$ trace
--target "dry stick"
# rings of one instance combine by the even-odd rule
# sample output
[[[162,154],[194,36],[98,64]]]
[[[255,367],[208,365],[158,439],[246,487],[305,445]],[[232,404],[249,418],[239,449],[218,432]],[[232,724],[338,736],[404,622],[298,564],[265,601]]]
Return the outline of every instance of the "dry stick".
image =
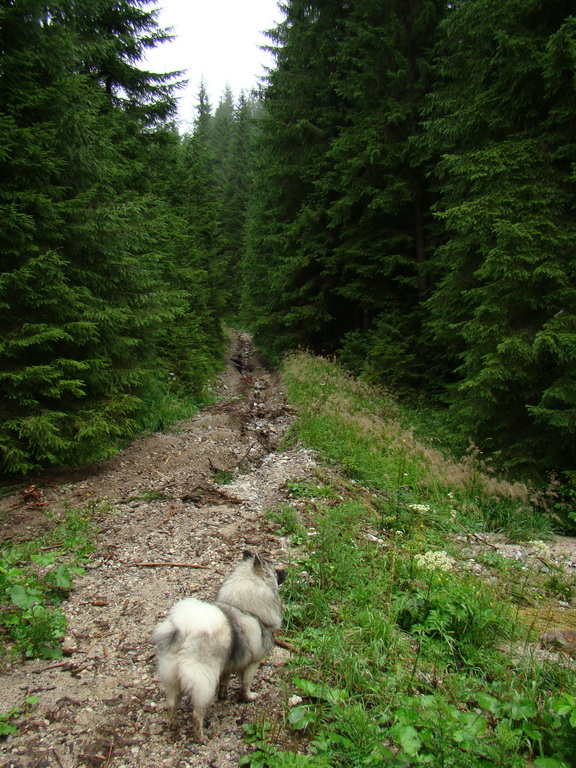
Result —
[[[160,523],[159,528],[160,528],[170,521],[177,511],[175,506],[174,506],[171,511],[167,518]]]
[[[33,675],[34,674],[39,674],[44,672],[50,670],[63,667],[70,663],[69,661],[66,661],[55,664],[42,668],[34,670],[32,670]]]
[[[240,466],[242,463],[248,456],[253,448],[257,445],[257,441],[253,441],[249,446],[248,450],[246,452],[239,461],[238,460],[236,466]]]
[[[115,634],[117,633],[115,632],[110,632],[103,635],[102,635],[95,639],[84,653],[87,656],[90,652],[94,646],[95,646],[102,640]]]
[[[131,563],[123,562],[123,564],[129,567],[160,567],[164,566],[175,567],[180,567],[198,569],[204,569],[211,570],[211,566],[206,566],[195,564],[184,563],[178,562],[172,562],[160,561],[158,562],[143,562]]]
[[[7,509],[6,512],[10,512],[15,510],[19,508],[20,507],[24,506],[27,502],[21,502]]]
[[[104,768],[109,768],[109,766],[110,766],[114,748],[114,744],[111,744],[109,750],[106,762]]]
[[[497,551],[499,549],[498,548],[478,535],[472,532],[471,536],[478,541],[486,546],[487,546]]]
[[[274,641],[277,646],[278,646],[286,649],[293,653],[298,653],[298,649],[295,646],[288,642],[280,639],[276,637]]]
[[[59,668],[63,668],[67,671],[69,671],[73,674],[86,669],[85,665],[78,666],[69,661],[66,661],[48,666],[40,669],[32,670],[32,674],[39,674],[50,670]]]
[[[60,768],[64,768],[62,763],[58,754],[54,748],[51,749],[53,750],[51,750],[55,757],[57,761]]]

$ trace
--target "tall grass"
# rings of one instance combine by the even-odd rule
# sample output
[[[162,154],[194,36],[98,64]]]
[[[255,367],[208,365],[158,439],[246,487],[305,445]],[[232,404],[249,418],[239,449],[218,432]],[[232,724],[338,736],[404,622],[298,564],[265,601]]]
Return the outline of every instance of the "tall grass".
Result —
[[[552,521],[532,506],[530,490],[525,484],[498,479],[482,462],[479,451],[472,446],[464,458],[458,461],[435,447],[433,442],[415,438],[413,430],[406,426],[407,417],[405,408],[401,411],[393,400],[383,393],[352,377],[335,364],[325,359],[296,353],[286,361],[285,378],[291,400],[300,410],[294,433],[303,442],[316,448],[324,460],[337,466],[343,474],[365,486],[388,502],[389,510],[394,512],[410,504],[432,503],[438,512],[453,514],[456,508],[460,522],[487,530],[506,530],[513,527],[515,539],[551,534]]]
[[[463,533],[493,528],[506,530],[518,537],[532,539],[551,531],[548,521],[532,509],[527,487],[502,481],[485,472],[474,450],[460,463],[414,437],[391,399],[355,380],[328,361],[298,353],[285,362],[285,384],[299,414],[290,438],[317,450],[324,463],[316,484],[299,482],[288,484],[298,506],[272,515],[297,544],[298,552],[286,589],[286,631],[297,650],[288,667],[285,714],[281,721],[246,727],[255,751],[242,762],[256,766],[485,766],[553,768],[576,765],[576,709],[574,668],[557,661],[534,660],[529,629],[519,621],[519,608],[492,574],[509,572],[495,560],[490,579],[481,579],[468,569],[468,558],[459,545]],[[525,580],[517,582],[520,601],[530,592]]]

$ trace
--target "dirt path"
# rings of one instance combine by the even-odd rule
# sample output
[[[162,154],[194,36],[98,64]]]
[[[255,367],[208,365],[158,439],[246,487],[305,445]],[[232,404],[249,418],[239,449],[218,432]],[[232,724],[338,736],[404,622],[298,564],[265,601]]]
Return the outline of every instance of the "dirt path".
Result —
[[[238,703],[233,683],[230,701],[215,704],[208,719],[208,746],[194,745],[185,708],[176,732],[166,726],[164,697],[156,680],[151,631],[176,599],[190,595],[210,599],[245,548],[257,549],[281,565],[291,560],[287,544],[267,522],[265,512],[286,499],[285,480],[309,475],[314,457],[304,450],[275,453],[280,437],[293,418],[285,403],[279,377],[260,362],[246,333],[233,332],[226,371],[221,377],[218,402],[172,432],[145,437],[135,442],[113,460],[82,471],[51,475],[40,500],[49,509],[64,504],[80,509],[90,502],[108,502],[111,508],[103,520],[92,565],[76,586],[64,608],[68,622],[67,657],[60,662],[28,661],[3,670],[0,679],[0,712],[22,703],[28,695],[40,697],[31,714],[21,718],[19,731],[1,746],[2,766],[14,768],[75,768],[80,765],[95,768],[152,768],[190,766],[235,767],[244,752],[242,723],[254,720],[259,712],[277,708],[283,695],[277,670],[285,663],[287,652],[277,647],[259,671],[254,688],[261,694],[255,704]],[[0,538],[13,538],[25,529],[28,538],[41,532],[47,521],[36,498],[23,505],[21,494],[1,499],[0,510],[12,510],[7,524],[0,531]],[[169,562],[191,564],[201,568],[138,565]],[[217,485],[225,472],[233,474],[233,483]]]

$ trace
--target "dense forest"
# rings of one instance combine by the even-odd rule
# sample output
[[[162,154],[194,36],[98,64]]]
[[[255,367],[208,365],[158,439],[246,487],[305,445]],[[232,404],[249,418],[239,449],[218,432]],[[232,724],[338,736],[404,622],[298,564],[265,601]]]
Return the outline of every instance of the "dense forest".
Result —
[[[181,135],[175,121],[180,73],[154,74],[138,67],[147,48],[170,44],[170,35],[158,27],[153,0],[2,0],[0,7],[0,325],[0,472],[19,476],[50,465],[83,463],[111,455],[125,440],[157,422],[166,397],[201,397],[222,356],[225,318],[251,328],[261,349],[274,359],[295,346],[337,356],[350,370],[400,395],[443,404],[457,433],[498,456],[501,465],[544,480],[558,472],[568,491],[576,473],[576,18],[567,0],[354,0],[285,0],[283,21],[267,34],[276,60],[257,95],[224,93],[214,109],[200,86],[193,130]]]

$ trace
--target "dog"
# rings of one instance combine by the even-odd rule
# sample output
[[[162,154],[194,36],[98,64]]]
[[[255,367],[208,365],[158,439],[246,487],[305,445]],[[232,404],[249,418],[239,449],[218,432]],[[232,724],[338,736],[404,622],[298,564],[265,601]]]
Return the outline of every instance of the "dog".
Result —
[[[266,560],[246,550],[242,561],[221,585],[214,603],[206,602],[193,598],[185,598],[175,604],[166,619],[155,628],[151,638],[157,647],[158,675],[166,691],[169,723],[175,724],[177,710],[182,694],[188,695],[193,709],[192,720],[194,739],[200,743],[206,743],[204,732],[204,718],[217,693],[220,698],[226,699],[230,674],[236,673],[241,676],[243,701],[252,701],[258,696],[250,690],[258,666],[274,645],[274,630],[281,628],[283,610],[278,588],[286,578],[285,571],[276,569]]]

